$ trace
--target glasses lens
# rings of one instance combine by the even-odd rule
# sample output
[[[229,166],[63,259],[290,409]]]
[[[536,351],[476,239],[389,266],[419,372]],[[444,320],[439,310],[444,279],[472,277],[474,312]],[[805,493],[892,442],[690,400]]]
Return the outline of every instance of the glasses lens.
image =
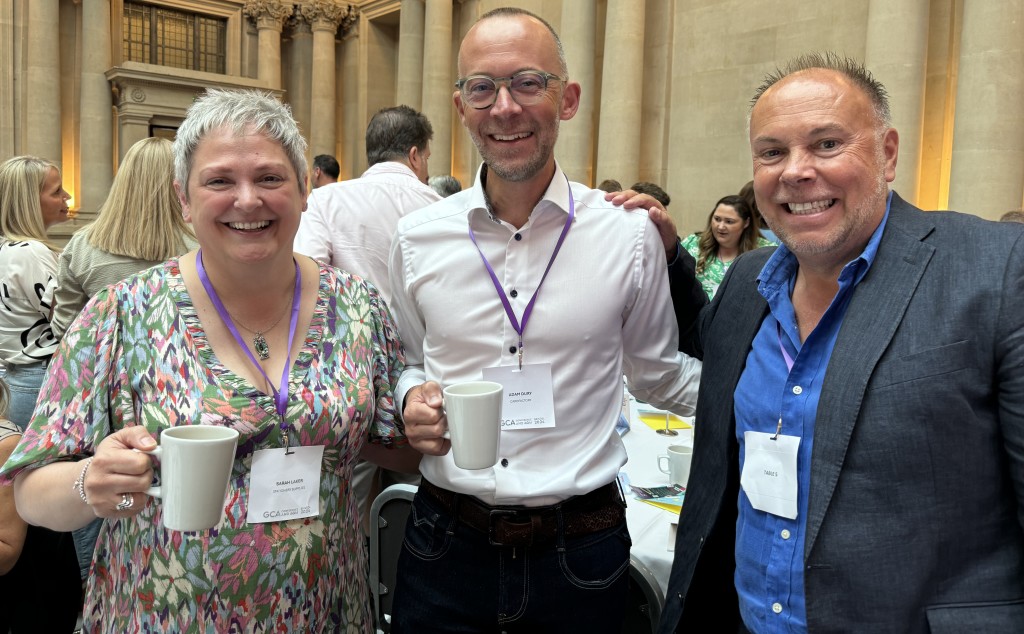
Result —
[[[494,81],[486,77],[474,77],[466,80],[463,86],[462,90],[464,98],[472,105],[488,105],[494,100],[495,90],[495,85]]]
[[[521,104],[528,104],[536,102],[542,95],[547,87],[547,79],[543,74],[532,72],[522,72],[513,77],[510,84],[510,88],[515,97],[517,102]]]

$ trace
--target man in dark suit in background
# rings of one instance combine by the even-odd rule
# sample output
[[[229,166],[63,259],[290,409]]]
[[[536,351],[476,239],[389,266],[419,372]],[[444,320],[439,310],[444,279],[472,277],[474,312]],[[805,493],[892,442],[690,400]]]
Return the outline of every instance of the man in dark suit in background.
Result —
[[[923,213],[888,190],[897,163],[898,133],[892,128],[885,89],[858,63],[827,54],[801,57],[768,78],[756,93],[749,123],[758,207],[784,246],[752,252],[737,260],[694,331],[693,352],[704,360],[690,485],[680,520],[661,632],[1023,632],[1024,624],[1024,231],[956,213]]]

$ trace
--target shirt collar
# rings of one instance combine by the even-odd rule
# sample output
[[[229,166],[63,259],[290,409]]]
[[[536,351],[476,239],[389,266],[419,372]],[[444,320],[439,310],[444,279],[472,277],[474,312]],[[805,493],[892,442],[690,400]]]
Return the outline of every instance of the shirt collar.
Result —
[[[567,179],[556,160],[555,165],[555,172],[544,194],[533,209],[535,213],[543,213],[547,210],[558,210],[567,215],[569,211],[568,204],[568,198],[572,193]],[[484,162],[479,168],[469,198],[468,205],[470,216],[482,216],[488,218],[494,222],[501,222],[490,212],[490,206],[484,191],[484,183],[486,179],[487,166]],[[528,225],[533,220],[534,216],[532,212]]]
[[[399,174],[411,177],[422,183],[419,178],[412,169],[403,163],[395,161],[384,161],[369,167],[360,177],[364,177],[369,175],[390,173],[388,174]]]
[[[767,300],[784,288],[788,292],[791,281],[795,278],[798,267],[796,256],[783,244],[780,245],[764,265],[758,277],[759,291]],[[875,260],[881,239],[890,211],[893,191],[888,192],[885,214],[860,255],[845,265],[840,274],[839,280],[856,285],[862,280]]]

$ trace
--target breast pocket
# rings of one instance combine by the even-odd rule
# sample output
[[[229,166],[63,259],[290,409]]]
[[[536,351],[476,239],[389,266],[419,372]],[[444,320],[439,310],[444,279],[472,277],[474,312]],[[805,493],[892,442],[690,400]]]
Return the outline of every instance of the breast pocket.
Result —
[[[963,340],[957,342],[926,349],[906,355],[890,358],[884,357],[876,368],[870,389],[875,390],[928,378],[932,378],[951,373],[975,368],[975,359],[971,349],[971,341]]]

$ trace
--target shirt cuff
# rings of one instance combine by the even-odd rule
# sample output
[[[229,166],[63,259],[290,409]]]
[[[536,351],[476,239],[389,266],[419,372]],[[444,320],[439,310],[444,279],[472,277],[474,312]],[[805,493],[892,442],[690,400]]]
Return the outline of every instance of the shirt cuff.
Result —
[[[420,385],[426,381],[425,371],[419,366],[406,366],[399,378],[395,391],[395,395],[402,429],[404,434],[404,412],[406,396],[411,389]]]

